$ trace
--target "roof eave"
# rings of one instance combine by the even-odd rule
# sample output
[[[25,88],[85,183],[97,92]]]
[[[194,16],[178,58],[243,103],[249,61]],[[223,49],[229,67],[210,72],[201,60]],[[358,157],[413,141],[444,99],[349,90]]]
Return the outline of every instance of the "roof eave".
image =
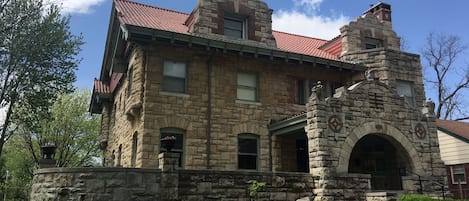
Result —
[[[464,137],[460,135],[450,131],[446,129],[439,126],[438,125],[437,129],[442,132],[448,135],[458,139],[464,142],[469,143],[469,139]]]
[[[194,44],[205,46],[209,49],[216,48],[226,51],[235,51],[241,54],[246,53],[262,56],[267,56],[271,58],[280,58],[286,60],[295,60],[301,63],[305,62],[322,64],[328,67],[335,67],[340,69],[344,69],[352,71],[362,72],[366,71],[366,67],[356,63],[351,63],[343,61],[329,59],[308,55],[285,51],[274,47],[265,47],[250,45],[249,44],[237,43],[204,37],[199,35],[195,35],[185,34],[162,30],[148,28],[131,25],[125,25],[127,33],[125,33],[130,41],[135,40],[156,40],[156,38],[161,38],[169,40],[173,43],[176,41],[186,42],[190,47]],[[137,38],[137,35],[143,35],[147,38]]]
[[[269,130],[272,135],[279,135],[288,134],[297,131],[304,131],[304,127],[307,125],[307,116],[306,114],[303,114],[277,122],[270,125],[268,127]]]

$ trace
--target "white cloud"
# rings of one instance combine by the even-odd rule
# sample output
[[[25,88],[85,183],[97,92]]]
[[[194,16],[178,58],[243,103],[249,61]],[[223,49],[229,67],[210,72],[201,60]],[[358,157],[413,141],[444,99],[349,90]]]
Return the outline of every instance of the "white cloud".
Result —
[[[47,0],[46,2],[55,4],[59,6],[60,7],[63,14],[71,14],[75,13],[86,14],[91,12],[92,11],[92,7],[100,4],[106,1],[107,0]]]
[[[272,17],[274,30],[297,34],[302,35],[324,39],[331,39],[339,35],[340,33],[339,29],[350,21],[350,18],[343,15],[323,16],[317,14],[319,10],[322,0],[293,0],[295,7],[290,10],[281,10],[275,13]]]

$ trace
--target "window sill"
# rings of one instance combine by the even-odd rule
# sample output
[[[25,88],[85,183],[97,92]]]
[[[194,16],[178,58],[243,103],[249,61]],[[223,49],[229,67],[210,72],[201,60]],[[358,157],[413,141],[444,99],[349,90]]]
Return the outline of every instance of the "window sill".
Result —
[[[259,102],[250,101],[244,100],[236,100],[236,103],[239,104],[243,104],[254,105],[261,106],[263,105]]]
[[[191,96],[188,94],[183,93],[171,92],[161,91],[160,90],[159,95],[170,96],[175,96],[184,98],[188,98]]]

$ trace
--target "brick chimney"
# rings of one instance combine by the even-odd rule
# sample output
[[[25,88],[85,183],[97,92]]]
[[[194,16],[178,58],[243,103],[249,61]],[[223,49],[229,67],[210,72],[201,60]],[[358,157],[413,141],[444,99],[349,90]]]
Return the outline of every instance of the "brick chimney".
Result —
[[[386,3],[380,2],[379,3],[371,7],[371,8],[364,12],[364,15],[368,14],[372,14],[376,16],[377,16],[378,19],[382,21],[386,21],[391,22],[391,5]]]

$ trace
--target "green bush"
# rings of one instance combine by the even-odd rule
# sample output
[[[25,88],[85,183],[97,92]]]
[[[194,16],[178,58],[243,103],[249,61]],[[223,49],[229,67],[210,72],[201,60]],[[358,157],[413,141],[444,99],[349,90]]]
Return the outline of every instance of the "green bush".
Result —
[[[434,199],[424,195],[416,195],[410,194],[412,195],[401,195],[399,199],[401,201],[440,201],[442,200],[436,199]],[[467,200],[461,200],[445,199],[447,201],[469,201]]]

